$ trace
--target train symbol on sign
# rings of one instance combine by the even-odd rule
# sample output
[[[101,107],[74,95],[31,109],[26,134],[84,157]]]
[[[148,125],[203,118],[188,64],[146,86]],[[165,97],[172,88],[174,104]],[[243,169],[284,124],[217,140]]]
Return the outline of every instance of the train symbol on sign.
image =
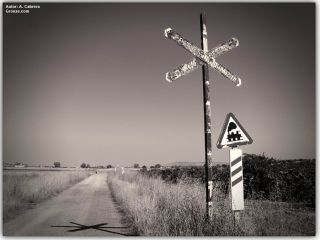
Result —
[[[253,142],[252,139],[239,122],[234,115],[235,114],[229,113],[227,116],[225,121],[219,138],[217,143],[217,147],[219,148],[223,148],[228,146],[231,147],[235,147],[239,145],[251,144]]]
[[[229,143],[230,142],[242,140],[242,136],[239,132],[239,131],[234,132],[231,130],[237,129],[237,125],[233,122],[230,122],[228,126],[228,133],[227,138]]]

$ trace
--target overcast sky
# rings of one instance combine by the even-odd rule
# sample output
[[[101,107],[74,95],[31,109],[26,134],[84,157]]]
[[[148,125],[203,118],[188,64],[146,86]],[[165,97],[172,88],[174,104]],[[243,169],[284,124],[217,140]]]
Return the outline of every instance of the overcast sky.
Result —
[[[40,3],[40,9],[32,9],[29,14],[3,14],[3,75],[4,117],[3,158],[5,162],[23,162],[32,165],[51,165],[55,161],[60,161],[65,166],[79,166],[83,161],[93,165],[116,165],[129,166],[137,163],[150,165],[158,163],[162,164],[178,161],[205,162],[204,147],[202,82],[201,68],[170,84],[165,79],[165,73],[192,59],[192,55],[164,36],[164,29],[170,27],[200,47],[200,12],[206,12],[209,50],[232,37],[239,39],[240,46],[216,59],[243,80],[240,88],[210,68],[212,118],[213,130],[213,162],[228,162],[228,149],[217,149],[216,143],[226,115],[230,112],[234,114],[253,139],[253,144],[241,147],[244,152],[259,154],[282,159],[315,158],[315,4],[266,4],[222,3],[146,4],[110,3],[88,4]]]

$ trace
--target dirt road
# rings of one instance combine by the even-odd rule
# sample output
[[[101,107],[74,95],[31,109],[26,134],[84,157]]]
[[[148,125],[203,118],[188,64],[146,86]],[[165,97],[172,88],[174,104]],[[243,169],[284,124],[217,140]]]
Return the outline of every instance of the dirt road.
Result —
[[[128,228],[121,223],[121,217],[117,206],[112,199],[111,194],[106,181],[106,173],[102,174],[97,174],[93,175],[51,199],[39,204],[33,209],[28,210],[24,213],[9,221],[3,225],[3,234],[6,236],[113,236],[130,235]]]

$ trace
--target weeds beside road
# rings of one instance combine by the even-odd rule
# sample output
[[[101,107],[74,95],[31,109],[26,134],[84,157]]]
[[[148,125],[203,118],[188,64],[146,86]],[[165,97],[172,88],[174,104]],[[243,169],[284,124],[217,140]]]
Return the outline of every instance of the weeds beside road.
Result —
[[[122,175],[109,174],[108,181],[112,192],[116,200],[122,207],[134,228],[137,233],[144,236],[225,236],[240,235],[253,236],[257,235],[262,236],[307,235],[315,235],[315,211],[306,208],[302,209],[294,208],[292,204],[280,202],[276,202],[257,200],[245,200],[245,211],[241,211],[241,220],[239,226],[235,226],[232,212],[230,208],[229,196],[224,194],[220,190],[215,190],[213,194],[214,210],[214,216],[211,222],[208,223],[205,219],[206,214],[205,203],[205,190],[203,185],[199,183],[191,183],[187,184],[181,183],[174,184],[170,183],[166,183],[160,179],[149,178],[138,173],[129,173]]]
[[[79,182],[92,174],[90,171],[78,170],[73,171],[32,171],[28,172],[22,171],[3,171],[3,220],[5,221],[14,216],[21,210],[31,205],[38,203],[55,195],[67,188]]]

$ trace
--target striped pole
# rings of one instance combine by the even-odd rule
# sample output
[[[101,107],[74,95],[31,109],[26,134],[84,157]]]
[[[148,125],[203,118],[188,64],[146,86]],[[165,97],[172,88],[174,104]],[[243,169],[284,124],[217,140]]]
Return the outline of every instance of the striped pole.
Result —
[[[230,170],[231,184],[231,188],[232,210],[235,211],[243,210],[244,208],[244,200],[243,185],[242,156],[242,150],[238,148],[230,148]]]
[[[231,203],[234,216],[234,230],[237,234],[238,228],[239,230],[240,216],[240,210],[244,210],[244,200],[243,183],[242,150],[238,148],[230,148],[230,171],[231,193]]]
[[[212,174],[212,154],[211,131],[211,111],[209,83],[209,75],[208,64],[202,65],[203,85],[203,90],[204,112],[204,119],[205,141],[205,161],[206,183],[206,201],[207,217],[212,220],[213,214],[212,190],[213,189]],[[207,53],[208,51],[207,31],[206,26],[206,18],[203,12],[200,19],[201,27],[201,45],[203,52]]]

